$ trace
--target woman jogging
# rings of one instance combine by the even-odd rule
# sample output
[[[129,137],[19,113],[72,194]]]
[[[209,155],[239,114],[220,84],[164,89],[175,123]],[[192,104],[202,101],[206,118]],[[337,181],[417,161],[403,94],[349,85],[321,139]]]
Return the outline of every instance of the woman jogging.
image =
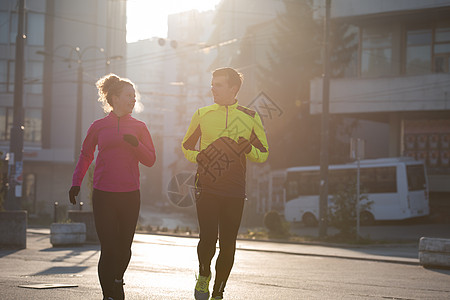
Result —
[[[96,229],[101,245],[101,253],[98,265],[98,274],[103,293],[103,299],[110,300],[124,300],[123,277],[131,257],[131,247],[139,214],[140,202],[139,162],[149,167],[153,165],[156,159],[154,146],[146,124],[131,117],[136,102],[135,85],[130,81],[113,74],[109,74],[98,80],[96,84],[99,96],[99,100],[103,105],[105,112],[110,112],[107,116],[92,123],[84,140],[78,162],[73,175],[72,186],[69,192],[69,199],[72,204],[76,204],[76,197],[79,193],[82,181],[93,159],[96,146],[98,151],[93,179],[93,189],[92,203]]]

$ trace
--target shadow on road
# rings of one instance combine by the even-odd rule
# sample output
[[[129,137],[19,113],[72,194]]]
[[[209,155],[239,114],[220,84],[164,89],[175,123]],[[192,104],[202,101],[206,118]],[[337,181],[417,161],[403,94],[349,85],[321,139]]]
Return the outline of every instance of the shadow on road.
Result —
[[[33,276],[48,275],[67,274],[75,274],[80,273],[84,271],[89,268],[86,266],[74,266],[70,267],[52,267],[37,273],[30,275]]]

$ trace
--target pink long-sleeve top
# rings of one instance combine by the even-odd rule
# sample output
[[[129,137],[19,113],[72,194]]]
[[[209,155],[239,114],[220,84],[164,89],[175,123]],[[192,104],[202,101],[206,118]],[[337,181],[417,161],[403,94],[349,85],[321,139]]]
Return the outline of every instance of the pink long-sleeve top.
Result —
[[[81,153],[75,170],[73,175],[72,186],[80,186],[85,175],[90,165],[94,158],[94,152],[98,145],[98,152],[93,179],[93,187],[99,190],[111,192],[128,192],[138,190],[140,186],[139,162],[149,167],[153,165],[156,159],[155,151],[151,136],[145,124],[128,115],[119,117],[112,112],[107,116],[93,122],[88,131],[82,146]],[[139,143],[136,148],[123,139],[124,134],[129,134],[133,135],[137,138]]]

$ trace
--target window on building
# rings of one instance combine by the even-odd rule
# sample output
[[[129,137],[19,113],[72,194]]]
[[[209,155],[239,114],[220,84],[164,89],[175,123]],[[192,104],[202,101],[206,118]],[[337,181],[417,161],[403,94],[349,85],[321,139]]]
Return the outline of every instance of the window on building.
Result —
[[[9,20],[9,34],[10,38],[9,42],[11,43],[15,43],[17,35],[18,19],[18,14],[16,13],[11,13]]]
[[[24,125],[24,142],[34,144],[40,144],[41,140],[42,117],[42,110],[39,108],[25,108]]]
[[[345,32],[341,33],[342,37],[337,38],[341,41],[336,41],[340,44],[334,46],[338,47],[336,50],[340,52],[339,55],[335,55],[332,62],[333,66],[333,76],[338,77],[342,76],[347,78],[352,77],[356,77],[358,74],[358,56],[359,34],[359,27],[352,25],[347,25],[345,28]]]
[[[6,60],[0,60],[0,93],[3,93],[7,91],[8,73],[8,61]]]
[[[392,33],[387,27],[371,27],[369,28],[364,28],[362,32],[361,66],[361,77],[372,77],[387,76],[392,74]]]
[[[7,120],[7,108],[5,107],[0,107],[0,141],[2,141],[6,140],[6,136]]]
[[[11,107],[3,107],[4,117],[4,122],[2,125],[4,124],[4,134],[2,137],[3,140],[8,140],[8,142],[10,138],[10,134],[13,123],[13,108]]]
[[[45,16],[42,14],[28,13],[27,16],[27,43],[28,45],[39,46],[43,46],[44,44],[45,19]]]
[[[9,25],[9,14],[6,12],[0,12],[0,44],[6,44],[8,43]]]
[[[41,61],[27,61],[25,68],[26,68],[26,74],[25,83],[26,91],[30,93],[37,94],[42,94],[43,72],[43,62]]]
[[[28,145],[40,145],[41,141],[42,115],[42,108],[24,108],[24,143]],[[11,129],[13,125],[13,107],[0,107],[0,141],[6,141],[10,140],[10,135]]]
[[[431,72],[432,33],[432,29],[416,29],[412,30],[407,30],[406,35],[406,60],[405,71],[407,75],[427,74]]]
[[[12,60],[8,60],[7,71],[7,82],[6,84],[7,92],[12,93],[14,92],[14,86],[15,68],[15,62]]]
[[[446,23],[448,24],[443,24],[437,27],[435,31],[434,56],[434,71],[437,73],[448,73],[450,70],[450,24]]]

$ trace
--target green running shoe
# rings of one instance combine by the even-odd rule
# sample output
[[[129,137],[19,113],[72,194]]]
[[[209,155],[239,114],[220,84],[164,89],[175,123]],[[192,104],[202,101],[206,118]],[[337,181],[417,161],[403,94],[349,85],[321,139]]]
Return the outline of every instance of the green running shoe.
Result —
[[[194,293],[194,295],[196,300],[209,300],[209,294],[210,296],[209,289],[209,283],[211,278],[211,274],[208,275],[210,276],[204,276],[198,275]]]

